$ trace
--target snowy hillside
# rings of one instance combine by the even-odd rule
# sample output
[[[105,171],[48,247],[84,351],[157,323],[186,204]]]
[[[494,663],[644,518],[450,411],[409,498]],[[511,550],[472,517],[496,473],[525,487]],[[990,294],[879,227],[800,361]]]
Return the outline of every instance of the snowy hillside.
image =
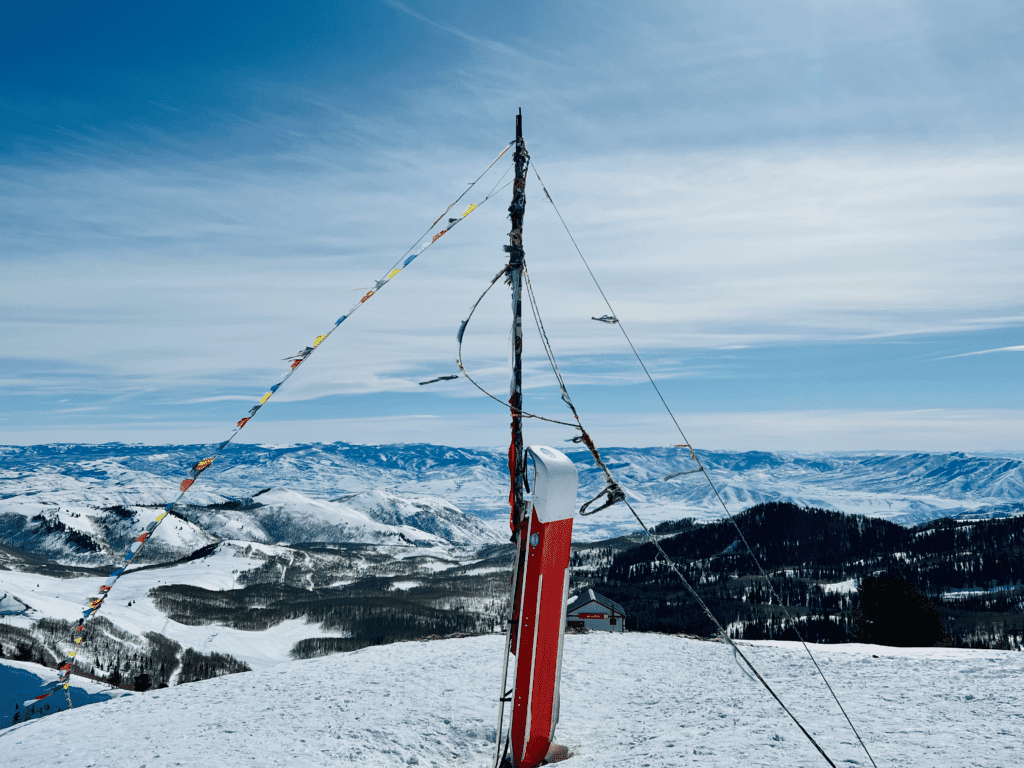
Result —
[[[53,715],[0,731],[0,748],[6,768],[142,766],[295,766],[462,766],[484,768],[490,765],[503,638],[483,637],[376,647],[131,696]],[[699,766],[703,768],[732,768],[749,765],[812,768],[826,764],[761,687],[739,668],[727,646],[670,636],[593,634],[566,637],[558,740],[574,751],[566,768]],[[895,649],[872,646],[827,646],[814,651],[879,766],[1003,768],[1019,765],[1024,715],[1018,703],[1024,653],[938,649]],[[750,657],[839,766],[870,765],[798,645],[775,643],[749,645]]]
[[[187,509],[184,513],[204,530],[224,539],[242,539],[267,543],[284,542],[359,543],[416,546],[442,546],[448,544],[465,547],[474,547],[501,541],[498,533],[478,519],[462,512],[440,497],[405,497],[383,491],[373,491],[332,500],[311,498],[303,493],[283,488],[273,488],[258,493],[239,505],[225,504]]]
[[[382,554],[377,547],[306,550],[241,541],[222,541],[197,558],[172,565],[134,569],[120,579],[100,615],[126,634],[121,645],[129,651],[146,648],[146,633],[155,632],[179,645],[205,653],[227,654],[257,670],[289,660],[296,643],[322,638],[344,637],[351,634],[339,625],[326,629],[293,604],[302,596],[306,604],[314,594],[318,600],[347,599],[346,586],[355,583],[354,601],[370,602],[369,594],[384,599],[397,591],[407,598],[413,586],[436,579],[444,580],[450,588],[438,599],[426,594],[420,603],[443,608],[458,602],[464,611],[486,611],[495,618],[507,592],[508,555],[503,558],[501,572],[477,575],[471,587],[472,598],[457,600],[451,587],[477,559],[467,552],[453,554],[448,546],[387,548]],[[0,570],[0,586],[8,604],[29,607],[23,615],[12,615],[5,620],[8,627],[40,635],[39,619],[67,619],[78,616],[103,580],[92,574],[51,576],[41,569],[20,570],[20,563],[11,562],[11,570]],[[216,617],[203,614],[205,606],[222,604],[222,594],[257,610],[260,626],[238,623],[232,614]],[[78,665],[85,670],[109,658],[97,658],[95,641],[90,639],[80,648]],[[281,586],[281,600],[290,606],[288,617],[275,615],[272,586]],[[71,630],[57,635],[59,646],[65,646]],[[366,587],[359,588],[359,580],[370,580]],[[185,607],[175,598],[188,597]],[[495,619],[485,621],[489,631]]]

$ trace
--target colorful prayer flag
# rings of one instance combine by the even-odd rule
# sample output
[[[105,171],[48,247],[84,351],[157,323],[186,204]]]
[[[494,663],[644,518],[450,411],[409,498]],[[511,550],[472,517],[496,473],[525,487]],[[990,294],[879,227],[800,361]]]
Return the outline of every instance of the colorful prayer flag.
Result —
[[[92,598],[75,628],[75,648],[82,643],[85,621],[99,609],[114,584],[166,515],[170,513],[177,502],[192,486],[200,473],[210,466],[217,456],[231,441],[236,434],[232,433],[230,437],[218,445],[213,455],[198,462],[192,467],[191,476],[181,481],[179,485],[180,494],[177,500],[167,503],[164,509],[131,545],[129,551],[124,554],[124,564],[112,573],[100,589],[98,598]],[[462,219],[448,218],[448,227],[437,232],[429,241],[417,240],[402,262],[401,266],[392,267],[348,312],[337,319],[335,327],[339,325],[381,288]],[[236,432],[245,425],[278,389],[304,359],[328,337],[329,333],[317,336],[311,347],[306,347],[299,353],[286,359],[291,362],[288,374],[263,395],[258,404],[251,407],[249,415],[236,423]],[[434,228],[464,196],[464,191],[433,223],[429,229]],[[484,171],[484,175],[507,153],[514,143],[510,142]],[[60,681],[67,691],[73,662],[61,668],[67,671]],[[478,204],[471,203],[462,215],[463,219],[477,208]],[[45,698],[59,690],[59,686],[36,699]],[[68,651],[69,658],[75,658],[77,650]],[[476,185],[476,180],[470,186]]]

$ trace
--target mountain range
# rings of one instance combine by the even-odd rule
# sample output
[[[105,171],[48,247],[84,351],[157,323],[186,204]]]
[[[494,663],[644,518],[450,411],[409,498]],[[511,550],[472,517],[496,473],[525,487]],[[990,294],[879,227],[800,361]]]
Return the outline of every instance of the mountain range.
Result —
[[[175,525],[161,527],[144,554],[150,561],[174,559],[218,540],[242,540],[264,543],[309,542],[475,547],[507,539],[507,458],[504,449],[470,449],[424,444],[372,446],[337,443],[278,446],[239,444],[224,453],[177,507]],[[701,458],[718,492],[696,471],[688,450],[677,448],[609,448],[602,454],[633,504],[649,524],[686,517],[705,522],[723,517],[723,503],[734,514],[759,503],[776,501],[884,518],[903,524],[915,524],[942,517],[989,517],[1021,514],[1024,495],[1024,461],[1017,457],[944,454],[701,452]],[[118,444],[0,446],[0,543],[70,564],[101,563],[122,550],[156,511],[176,496],[177,485],[193,463],[210,452],[206,445],[149,446]],[[599,540],[637,531],[635,523],[621,506],[575,521],[576,540]],[[580,471],[579,504],[599,494],[605,481],[586,450],[567,449]]]

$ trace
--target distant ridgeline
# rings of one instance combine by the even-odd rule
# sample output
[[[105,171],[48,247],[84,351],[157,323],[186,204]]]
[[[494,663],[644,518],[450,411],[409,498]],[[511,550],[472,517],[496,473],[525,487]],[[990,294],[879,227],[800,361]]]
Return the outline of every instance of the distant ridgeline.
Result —
[[[949,644],[959,647],[1019,648],[1024,637],[1024,517],[980,521],[942,520],[908,528],[882,520],[780,503],[767,503],[753,507],[734,518],[807,641],[816,642],[869,642],[899,646]],[[760,576],[756,566],[729,520],[700,526],[687,520],[660,525],[657,532],[669,535],[660,542],[735,639],[796,639],[796,633]],[[714,628],[663,562],[655,562],[655,548],[648,543],[615,554],[604,579],[594,578],[596,589],[626,607],[626,627],[635,631],[681,632],[705,636],[716,634]]]

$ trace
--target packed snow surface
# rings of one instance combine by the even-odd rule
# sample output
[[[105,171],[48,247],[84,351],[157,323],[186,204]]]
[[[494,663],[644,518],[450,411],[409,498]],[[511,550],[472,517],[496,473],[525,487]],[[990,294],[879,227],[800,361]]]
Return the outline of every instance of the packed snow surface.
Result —
[[[0,731],[0,752],[6,767],[138,768],[240,766],[468,766],[484,768],[490,765],[503,637],[490,636],[375,647],[121,698],[63,712]],[[566,637],[558,740],[574,751],[565,768],[778,766],[796,768],[826,764],[766,692],[739,667],[727,645],[672,636],[637,634],[593,634]],[[907,768],[960,767],[1013,768],[1021,764],[1024,711],[1019,702],[1024,660],[1023,653],[953,649],[895,649],[876,646],[814,646],[815,654],[879,766]],[[799,645],[780,642],[744,643],[744,650],[839,766],[871,765]]]

